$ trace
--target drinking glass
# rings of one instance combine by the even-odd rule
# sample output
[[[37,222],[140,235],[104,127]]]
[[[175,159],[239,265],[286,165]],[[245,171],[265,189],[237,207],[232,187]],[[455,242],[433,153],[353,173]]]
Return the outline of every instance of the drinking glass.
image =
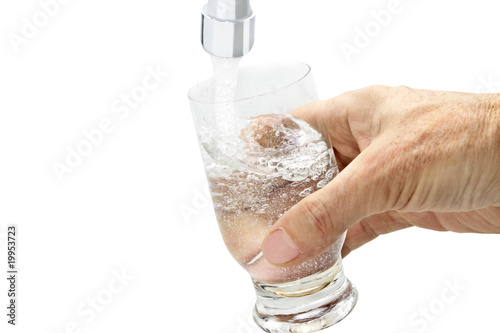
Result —
[[[306,196],[324,186],[337,175],[338,170],[333,150],[322,135],[302,120],[291,117],[286,113],[302,105],[319,100],[310,67],[306,64],[293,62],[278,62],[253,65],[240,68],[237,75],[237,84],[229,100],[221,102],[215,97],[214,79],[209,79],[193,87],[189,92],[190,104],[219,227],[227,248],[236,260],[251,276],[257,297],[254,313],[255,322],[266,332],[314,332],[330,326],[343,319],[354,308],[357,298],[357,289],[344,275],[340,253],[345,237],[345,233],[324,253],[299,265],[285,268],[274,266],[262,255],[261,245],[273,225],[287,210]]]

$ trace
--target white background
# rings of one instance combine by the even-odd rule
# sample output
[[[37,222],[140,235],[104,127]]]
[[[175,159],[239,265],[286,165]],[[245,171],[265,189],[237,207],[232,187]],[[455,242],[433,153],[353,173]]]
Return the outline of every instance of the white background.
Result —
[[[205,179],[186,95],[189,87],[211,75],[211,61],[199,43],[200,11],[205,1],[139,0],[70,0],[37,32],[15,50],[8,37],[22,32],[24,16],[31,21],[42,9],[36,0],[19,0],[0,3],[0,231],[0,278],[0,332],[60,333],[65,332],[186,332],[259,333],[248,320],[254,301],[254,292],[248,276],[229,256],[219,235],[212,209],[203,196]],[[463,91],[500,92],[499,2],[488,0],[462,1],[400,0],[400,10],[381,31],[372,30],[371,41],[348,61],[339,49],[342,42],[353,44],[357,28],[363,29],[375,19],[370,14],[387,8],[390,0],[336,1],[255,0],[253,6],[257,19],[255,46],[242,65],[275,60],[296,60],[311,64],[322,99],[372,84],[403,85],[420,88]],[[359,289],[360,301],[352,314],[327,332],[498,332],[500,307],[499,235],[443,234],[414,228],[381,237],[351,254],[344,262],[346,273]],[[5,232],[8,223],[19,224],[19,268],[18,327],[6,325]],[[65,163],[67,145],[74,148],[85,139],[81,131],[94,129],[108,117],[115,127],[77,166],[59,180],[52,166],[53,162]],[[170,73],[124,120],[112,110],[113,102],[142,83],[148,66]],[[448,281],[466,287],[447,305],[440,300]],[[108,285],[119,287],[112,274],[123,270],[134,279],[111,295]],[[430,306],[436,315],[422,323],[418,310]],[[86,304],[94,296],[106,304],[94,311]],[[180,208],[191,207],[198,214],[183,218]]]

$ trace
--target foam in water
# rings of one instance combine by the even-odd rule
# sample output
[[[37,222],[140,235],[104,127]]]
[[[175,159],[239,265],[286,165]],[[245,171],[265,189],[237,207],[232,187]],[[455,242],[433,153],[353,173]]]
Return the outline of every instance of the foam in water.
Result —
[[[206,168],[216,214],[224,241],[234,258],[257,280],[267,282],[281,282],[293,280],[319,272],[330,267],[338,260],[332,251],[327,251],[322,255],[295,267],[281,268],[271,265],[261,254],[261,245],[272,225],[290,208],[306,196],[326,185],[338,172],[333,151],[327,144],[323,136],[304,121],[287,115],[265,115],[249,119],[238,119],[237,123],[240,134],[237,141],[237,150],[229,160],[205,158]]]

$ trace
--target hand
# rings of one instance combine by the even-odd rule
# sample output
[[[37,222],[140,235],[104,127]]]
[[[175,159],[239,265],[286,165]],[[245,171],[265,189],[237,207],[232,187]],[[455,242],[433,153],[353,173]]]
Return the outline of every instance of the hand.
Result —
[[[381,86],[375,86],[343,94],[336,98],[307,105],[292,112],[295,117],[302,118],[323,133],[335,149],[341,173],[322,189],[308,196],[288,211],[272,228],[263,244],[263,254],[271,263],[281,266],[292,266],[323,253],[347,229],[347,236],[342,252],[343,256],[380,235],[413,226],[442,231],[489,233],[500,233],[500,94],[474,94],[417,90],[404,87],[393,88]]]

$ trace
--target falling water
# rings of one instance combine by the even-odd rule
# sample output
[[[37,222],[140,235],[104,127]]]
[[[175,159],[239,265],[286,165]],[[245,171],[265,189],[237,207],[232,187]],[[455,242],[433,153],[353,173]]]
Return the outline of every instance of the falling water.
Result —
[[[214,71],[215,111],[216,123],[218,134],[218,151],[228,157],[234,155],[237,149],[236,140],[237,136],[236,121],[236,114],[233,101],[234,100],[238,74],[238,69],[241,58],[222,58],[214,56],[212,58]]]

